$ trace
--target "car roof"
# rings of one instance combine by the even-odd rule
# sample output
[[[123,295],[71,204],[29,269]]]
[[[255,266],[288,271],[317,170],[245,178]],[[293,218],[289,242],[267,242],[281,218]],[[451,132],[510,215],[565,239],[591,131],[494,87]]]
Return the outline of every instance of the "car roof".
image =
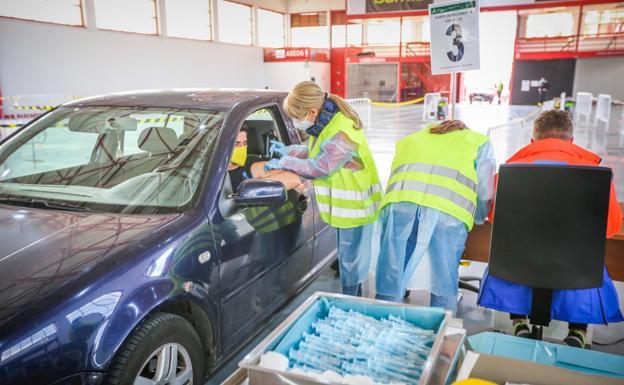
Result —
[[[153,90],[122,92],[95,96],[66,103],[62,106],[69,107],[98,106],[145,107],[187,108],[217,111],[228,111],[242,101],[256,100],[259,104],[277,102],[287,95],[288,92],[268,90],[236,89],[172,89],[170,90]]]

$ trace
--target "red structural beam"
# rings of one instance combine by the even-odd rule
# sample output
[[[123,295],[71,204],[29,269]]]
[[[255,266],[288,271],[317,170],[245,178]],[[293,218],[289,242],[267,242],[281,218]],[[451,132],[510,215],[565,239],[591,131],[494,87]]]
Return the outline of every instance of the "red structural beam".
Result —
[[[607,4],[620,3],[622,0],[564,0],[560,1],[547,1],[528,4],[522,4],[498,6],[481,7],[481,11],[486,12],[533,9],[537,9],[572,6],[582,6],[602,4]],[[422,10],[398,12],[386,12],[374,13],[351,15],[347,14],[347,20],[358,19],[387,18],[418,16],[424,16],[428,15],[428,9]]]

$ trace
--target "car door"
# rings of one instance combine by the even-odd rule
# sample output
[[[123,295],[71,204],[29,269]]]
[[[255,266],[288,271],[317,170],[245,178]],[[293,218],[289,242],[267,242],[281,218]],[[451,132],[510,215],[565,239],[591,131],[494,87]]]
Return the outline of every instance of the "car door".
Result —
[[[311,182],[307,181],[309,187],[306,193],[307,199],[313,209],[310,213],[313,225],[312,230],[314,234],[314,242],[312,262],[310,271],[314,272],[322,268],[336,255],[337,243],[336,230],[321,220],[314,191]],[[298,130],[289,122],[289,127],[288,131],[291,142],[306,145],[308,144],[309,137],[306,131]],[[285,121],[291,121],[286,117]]]
[[[270,206],[242,207],[234,204],[231,196],[234,190],[227,172],[221,190],[219,207],[222,219],[212,227],[216,237],[220,239],[220,259],[219,272],[222,297],[222,327],[223,344],[226,351],[248,335],[253,328],[282,304],[286,298],[297,290],[298,284],[309,272],[313,250],[313,219],[312,208],[304,196],[294,191],[289,192],[287,201],[284,205]],[[244,127],[247,131],[248,161],[255,162],[268,159],[268,144],[271,138],[285,139],[284,123],[280,118],[278,106],[267,106],[250,112],[238,129]]]

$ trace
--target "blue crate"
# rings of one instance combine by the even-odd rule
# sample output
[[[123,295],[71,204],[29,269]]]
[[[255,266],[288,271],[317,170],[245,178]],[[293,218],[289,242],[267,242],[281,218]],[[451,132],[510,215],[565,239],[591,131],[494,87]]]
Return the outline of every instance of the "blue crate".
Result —
[[[505,357],[573,370],[592,375],[609,376],[624,379],[624,356],[615,355],[546,342],[516,337],[499,333],[485,332],[467,338],[474,352]]]

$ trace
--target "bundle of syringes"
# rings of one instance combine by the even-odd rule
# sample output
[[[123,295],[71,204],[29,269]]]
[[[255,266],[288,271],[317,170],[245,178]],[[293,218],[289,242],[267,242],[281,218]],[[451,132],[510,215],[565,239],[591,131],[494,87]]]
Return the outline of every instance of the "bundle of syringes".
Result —
[[[289,370],[293,372],[316,374],[339,383],[413,384],[417,384],[434,341],[435,331],[420,328],[400,318],[391,315],[387,318],[377,319],[352,310],[345,311],[332,305],[326,318],[318,320],[312,324],[314,334],[304,333],[302,340],[288,352]]]

